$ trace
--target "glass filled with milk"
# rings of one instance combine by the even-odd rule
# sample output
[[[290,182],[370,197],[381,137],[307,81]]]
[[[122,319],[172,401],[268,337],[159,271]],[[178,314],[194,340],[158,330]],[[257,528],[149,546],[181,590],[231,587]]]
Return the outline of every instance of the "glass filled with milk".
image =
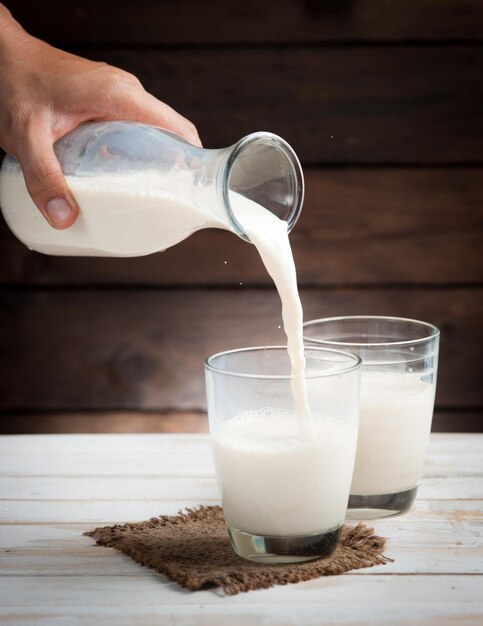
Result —
[[[367,519],[395,515],[407,511],[414,501],[421,476],[431,428],[437,375],[439,344],[439,331],[433,324],[404,318],[373,316],[350,316],[309,321],[304,324],[304,339],[313,345],[349,350],[362,358],[360,421],[356,460],[349,502],[348,517]]]
[[[305,349],[305,372],[295,377],[286,347],[255,347],[218,353],[205,361],[206,390],[211,441],[225,519],[234,550],[242,557],[261,562],[301,562],[329,555],[335,547],[345,518],[355,458],[359,416],[359,382],[361,361],[357,356],[343,351],[312,347]],[[294,387],[301,386],[310,407],[310,415],[303,414],[294,399]]]

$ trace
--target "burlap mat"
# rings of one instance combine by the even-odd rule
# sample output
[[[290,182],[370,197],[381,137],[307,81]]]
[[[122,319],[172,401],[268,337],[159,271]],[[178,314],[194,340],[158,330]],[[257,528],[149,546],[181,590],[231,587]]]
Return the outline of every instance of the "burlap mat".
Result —
[[[221,506],[202,506],[196,509],[189,509],[174,516],[162,516],[145,521],[95,529],[85,534],[94,538],[100,545],[113,547],[130,556],[138,563],[149,567],[164,575],[189,590],[196,590],[219,587],[229,596],[244,591],[309,580],[317,577],[341,574],[354,569],[370,567],[392,561],[382,554],[386,539],[374,535],[372,529],[360,524],[354,527],[344,525],[338,544],[333,554],[327,558],[300,564],[266,565],[245,560],[234,553],[230,545]]]

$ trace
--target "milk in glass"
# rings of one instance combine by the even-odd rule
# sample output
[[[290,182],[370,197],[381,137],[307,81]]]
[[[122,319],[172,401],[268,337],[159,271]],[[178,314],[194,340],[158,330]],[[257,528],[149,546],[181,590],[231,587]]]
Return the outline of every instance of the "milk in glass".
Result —
[[[312,416],[313,438],[301,439],[298,434],[298,420],[294,412],[267,408],[256,411],[244,412],[223,423],[213,438],[214,458],[222,494],[225,519],[231,528],[258,535],[271,536],[303,536],[332,531],[340,526],[344,520],[352,474],[356,431],[349,423],[316,414]]]
[[[362,373],[359,436],[351,495],[374,495],[398,493],[414,488],[420,480],[430,433],[434,401],[435,385],[425,382],[417,373],[373,372],[369,370]]]

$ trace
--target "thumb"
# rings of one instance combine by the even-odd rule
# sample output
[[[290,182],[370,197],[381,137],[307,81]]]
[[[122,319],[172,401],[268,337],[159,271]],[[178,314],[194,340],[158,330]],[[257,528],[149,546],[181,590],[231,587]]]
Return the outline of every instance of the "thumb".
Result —
[[[26,143],[17,152],[17,157],[21,165],[28,191],[32,199],[49,224],[56,229],[64,229],[70,227],[75,221],[79,211],[76,203],[66,184],[63,173],[54,151],[50,138],[46,136],[42,137],[37,136],[27,139]]]

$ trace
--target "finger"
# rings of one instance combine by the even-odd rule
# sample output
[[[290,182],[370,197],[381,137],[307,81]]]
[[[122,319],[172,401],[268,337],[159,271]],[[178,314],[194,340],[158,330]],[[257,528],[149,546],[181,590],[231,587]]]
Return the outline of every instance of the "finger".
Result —
[[[75,221],[79,211],[76,203],[66,184],[62,170],[54,152],[51,140],[47,134],[40,135],[28,136],[25,143],[17,152],[17,157],[22,168],[27,188],[32,199],[40,211],[52,227],[59,229],[69,228]]]
[[[180,136],[190,143],[200,147],[202,146],[196,127],[188,120],[182,116],[169,106],[156,98],[144,90],[136,90],[136,95],[129,104],[127,113],[131,120],[150,124],[164,128]]]

